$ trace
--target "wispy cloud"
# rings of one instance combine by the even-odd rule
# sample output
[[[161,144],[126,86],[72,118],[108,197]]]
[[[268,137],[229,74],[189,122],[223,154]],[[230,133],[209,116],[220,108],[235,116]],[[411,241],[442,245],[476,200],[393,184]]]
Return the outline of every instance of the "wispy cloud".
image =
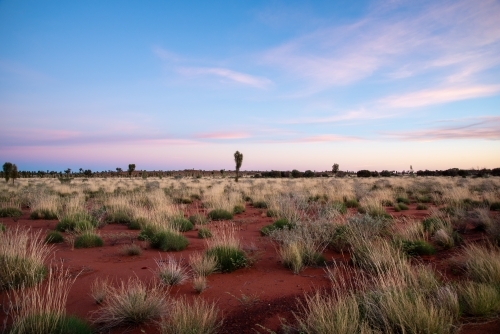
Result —
[[[329,28],[320,29],[309,34],[291,40],[264,53],[262,57],[266,63],[284,70],[288,74],[303,80],[304,86],[301,90],[313,94],[333,86],[348,85],[377,74],[381,78],[393,80],[421,75],[431,75],[430,81],[442,84],[455,84],[460,83],[467,86],[481,82],[477,75],[500,64],[500,26],[497,21],[500,16],[500,5],[498,1],[485,0],[471,1],[463,0],[459,1],[420,2],[400,1],[377,7],[368,15],[350,24]]]
[[[475,85],[477,86],[454,87],[427,89],[400,95],[395,95],[384,98],[379,101],[383,106],[385,106],[392,108],[406,108],[419,107],[449,102],[469,99],[494,95],[500,93],[500,85]]]
[[[325,135],[321,135],[305,137],[297,139],[296,142],[310,143],[331,142],[338,142],[355,141],[359,141],[363,140],[362,138],[353,136],[347,136],[332,134],[323,134]]]
[[[452,122],[460,124],[450,125],[445,127],[426,129],[414,130],[402,132],[389,132],[383,134],[388,138],[409,141],[431,141],[457,139],[465,139],[469,140],[474,139],[500,140],[500,117],[497,116],[493,117],[485,117],[474,119],[465,119]]]
[[[209,133],[196,134],[193,138],[206,139],[216,139],[221,140],[240,139],[249,138],[251,134],[244,132],[211,132]]]
[[[178,72],[184,75],[189,76],[204,76],[206,75],[219,77],[234,82],[241,84],[263,89],[269,87],[273,82],[267,78],[255,76],[248,74],[239,72],[224,68],[212,67],[184,67],[178,69]]]
[[[322,117],[306,117],[291,119],[283,122],[283,124],[304,124],[327,123],[331,123],[347,121],[361,120],[365,121],[368,120],[388,118],[396,116],[397,114],[393,112],[389,113],[385,113],[373,110],[372,111],[368,111],[364,109],[355,110],[349,111],[342,113],[336,113],[335,115]]]

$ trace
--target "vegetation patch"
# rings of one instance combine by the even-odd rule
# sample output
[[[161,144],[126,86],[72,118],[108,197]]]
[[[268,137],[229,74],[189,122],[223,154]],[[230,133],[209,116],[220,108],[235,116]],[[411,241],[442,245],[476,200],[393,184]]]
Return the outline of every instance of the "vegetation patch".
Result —
[[[219,220],[229,220],[233,218],[233,214],[230,212],[226,210],[222,209],[214,209],[208,213],[208,218],[209,218],[216,221]]]
[[[187,238],[175,231],[169,230],[161,230],[154,233],[150,239],[150,246],[153,248],[159,249],[163,251],[179,251],[184,249],[188,246],[189,242],[188,242]]]
[[[17,218],[21,216],[22,215],[22,211],[18,208],[14,207],[7,207],[3,208],[0,208],[0,217],[8,217]]]
[[[85,248],[102,247],[104,243],[103,242],[102,238],[98,235],[94,233],[90,232],[86,232],[79,235],[77,236],[74,242],[74,247],[77,248]]]
[[[58,219],[57,214],[51,210],[47,209],[38,209],[31,212],[30,217],[31,219],[35,220],[39,219],[52,220]]]

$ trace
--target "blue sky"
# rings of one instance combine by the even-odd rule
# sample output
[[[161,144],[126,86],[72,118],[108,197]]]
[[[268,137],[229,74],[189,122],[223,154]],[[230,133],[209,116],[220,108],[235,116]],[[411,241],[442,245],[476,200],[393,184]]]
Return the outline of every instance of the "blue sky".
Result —
[[[214,1],[18,1],[0,0],[0,160],[16,163],[21,170],[80,168],[96,170],[109,170],[135,163],[138,169],[234,169],[233,153],[238,150],[244,154],[242,170],[330,170],[333,163],[339,163],[342,170],[390,170],[427,169],[500,167],[500,1]]]

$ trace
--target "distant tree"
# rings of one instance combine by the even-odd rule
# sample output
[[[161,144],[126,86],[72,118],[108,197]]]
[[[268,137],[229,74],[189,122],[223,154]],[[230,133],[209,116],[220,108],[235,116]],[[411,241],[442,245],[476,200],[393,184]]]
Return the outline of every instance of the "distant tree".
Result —
[[[134,164],[129,164],[128,167],[128,173],[130,177],[135,170],[136,166],[135,164]]]
[[[224,169],[221,169],[220,172],[223,177],[224,174]]]
[[[295,169],[293,170],[292,170],[291,174],[293,178],[298,178],[302,176],[302,173],[299,171]]]
[[[337,174],[337,173],[339,170],[339,164],[335,163],[334,164],[332,167],[332,172],[333,174]]]
[[[357,177],[371,177],[371,172],[368,170],[361,170],[357,172]]]
[[[389,177],[393,174],[391,172],[387,170],[383,170],[380,174],[380,176],[385,177]]]
[[[236,165],[236,174],[235,181],[238,182],[239,175],[239,171],[241,167],[243,159],[243,154],[238,151],[237,150],[234,154],[234,158]]]
[[[71,169],[69,168],[64,171],[67,177],[69,177],[70,172],[71,174]]]
[[[90,176],[89,177],[92,175],[92,171],[89,169],[85,170],[84,170],[83,174],[86,176]]]
[[[6,182],[8,182],[11,176],[12,168],[13,168],[13,164],[9,162],[5,162],[3,165],[4,179],[5,177]]]
[[[16,164],[13,164],[12,167],[11,173],[11,177],[13,181],[13,185],[15,180],[15,179],[19,177],[18,169]]]
[[[306,170],[303,175],[305,177],[313,177],[315,176],[314,172],[313,172],[310,170]]]

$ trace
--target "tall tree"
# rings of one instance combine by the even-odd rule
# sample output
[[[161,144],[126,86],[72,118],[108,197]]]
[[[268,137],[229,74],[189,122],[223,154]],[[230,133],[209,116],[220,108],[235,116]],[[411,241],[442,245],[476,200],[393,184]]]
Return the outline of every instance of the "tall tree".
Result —
[[[13,185],[15,180],[15,179],[19,177],[18,169],[16,164],[13,164],[12,167],[11,173],[11,177],[13,181]]]
[[[130,177],[135,170],[136,166],[135,164],[134,164],[129,164],[128,167],[128,173]]]
[[[332,167],[332,173],[335,174],[339,171],[339,164],[335,163],[334,164]]]
[[[3,166],[4,177],[5,177],[6,182],[8,182],[11,176],[11,175],[13,164],[9,162],[5,162]]]
[[[243,154],[238,151],[237,150],[234,154],[234,157],[236,165],[236,176],[235,181],[238,182],[239,175],[239,171],[241,167],[243,159]]]

